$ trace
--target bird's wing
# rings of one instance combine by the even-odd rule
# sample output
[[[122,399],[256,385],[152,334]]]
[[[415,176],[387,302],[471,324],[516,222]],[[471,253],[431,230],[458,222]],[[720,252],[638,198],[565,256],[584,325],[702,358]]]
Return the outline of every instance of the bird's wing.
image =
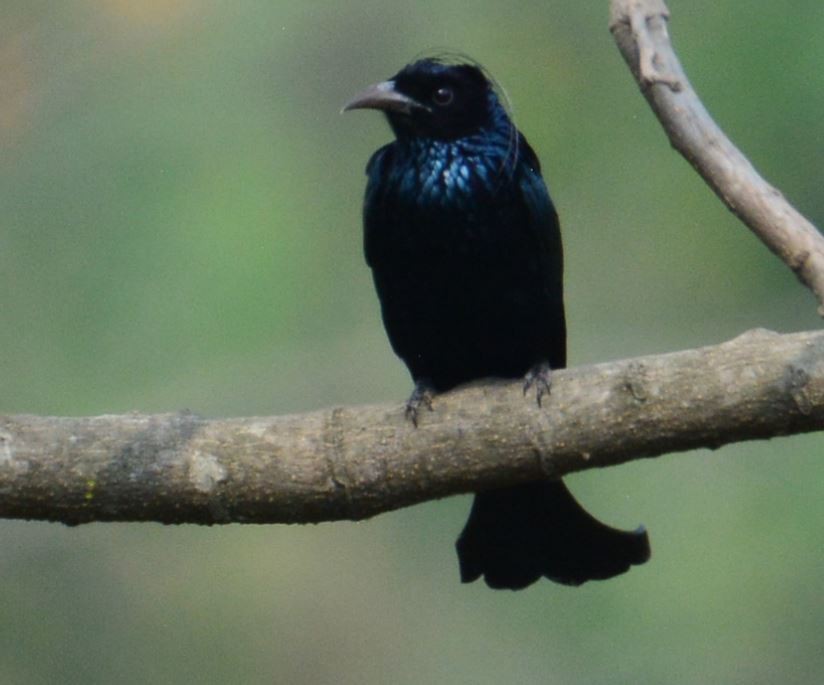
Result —
[[[375,238],[379,226],[384,222],[385,202],[378,195],[381,187],[386,185],[382,181],[391,162],[393,151],[393,144],[390,143],[377,150],[372,156],[366,166],[366,172],[368,179],[363,208],[364,220],[364,252],[367,264],[372,267],[375,260],[375,251],[377,247]]]
[[[549,311],[544,314],[549,317],[553,333],[547,360],[552,368],[563,368],[566,364],[566,333],[563,297],[563,253],[559,220],[542,175],[538,158],[522,134],[519,134],[518,147],[519,155],[517,182],[527,210],[527,228],[536,244],[543,284],[549,305]]]

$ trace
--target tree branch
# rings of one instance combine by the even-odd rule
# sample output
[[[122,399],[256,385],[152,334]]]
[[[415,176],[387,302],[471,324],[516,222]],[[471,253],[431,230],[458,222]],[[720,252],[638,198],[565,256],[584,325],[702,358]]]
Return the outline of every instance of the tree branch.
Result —
[[[0,417],[0,516],[79,523],[91,521],[157,521],[166,523],[301,522],[363,518],[425,500],[678,451],[824,429],[824,331],[783,335],[758,330],[718,346],[558,371],[554,376],[552,394],[542,410],[522,397],[521,382],[478,384],[436,398],[433,412],[425,412],[418,430],[409,425],[399,404],[329,409],[306,414],[266,418],[206,419],[191,414],[102,416],[90,418]]]
[[[675,149],[687,159],[730,210],[737,216],[778,256],[790,267],[802,283],[813,291],[819,303],[819,313],[824,317],[824,236],[787,201],[781,193],[762,178],[747,159],[729,140],[709,115],[690,84],[670,42],[667,29],[669,12],[663,0],[610,0],[610,29],[623,56]]]

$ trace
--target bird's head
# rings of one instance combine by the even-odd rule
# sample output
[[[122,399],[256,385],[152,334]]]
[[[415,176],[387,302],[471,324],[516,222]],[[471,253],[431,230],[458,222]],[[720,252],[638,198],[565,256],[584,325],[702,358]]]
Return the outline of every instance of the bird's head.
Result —
[[[420,136],[443,140],[450,140],[472,134],[484,127],[492,124],[496,108],[500,108],[492,84],[480,68],[470,63],[449,63],[429,58],[410,63],[390,79],[369,87],[354,97],[342,110],[377,109],[385,113],[393,130],[398,138]]]

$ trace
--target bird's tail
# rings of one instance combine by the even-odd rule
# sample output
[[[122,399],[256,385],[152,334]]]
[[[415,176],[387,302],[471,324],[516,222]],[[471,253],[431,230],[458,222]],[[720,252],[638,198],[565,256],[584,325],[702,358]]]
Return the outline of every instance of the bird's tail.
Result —
[[[462,582],[471,582],[483,575],[487,584],[493,588],[522,589],[544,576],[556,582],[568,585],[579,585],[589,580],[606,579],[625,572],[632,566],[646,562],[651,554],[646,530],[641,527],[634,531],[625,531],[612,528],[595,519],[577,502],[561,480],[535,482],[477,494],[467,523],[456,544]]]

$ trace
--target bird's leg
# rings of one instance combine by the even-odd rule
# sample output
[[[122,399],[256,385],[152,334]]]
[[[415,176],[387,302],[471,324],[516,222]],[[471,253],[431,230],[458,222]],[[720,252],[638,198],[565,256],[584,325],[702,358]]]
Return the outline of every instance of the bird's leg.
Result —
[[[432,402],[435,392],[431,382],[427,379],[416,379],[415,388],[406,403],[405,408],[405,415],[406,419],[411,421],[413,425],[417,428],[418,424],[418,416],[421,406],[425,406],[429,411],[433,411]]]
[[[538,406],[541,407],[543,397],[550,394],[552,379],[552,372],[548,362],[543,361],[532,366],[525,376],[524,381],[523,390],[524,396],[534,385],[536,392],[536,398]]]

